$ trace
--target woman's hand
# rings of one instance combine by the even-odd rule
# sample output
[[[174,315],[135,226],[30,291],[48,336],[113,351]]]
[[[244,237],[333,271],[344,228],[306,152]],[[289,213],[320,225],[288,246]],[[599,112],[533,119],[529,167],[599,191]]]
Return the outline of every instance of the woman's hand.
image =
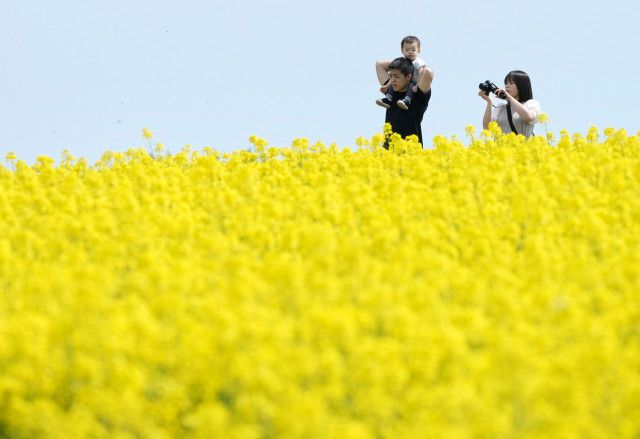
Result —
[[[479,96],[485,100],[488,104],[492,104],[492,102],[490,96],[486,94],[483,90],[480,90],[478,93]]]
[[[495,94],[498,98],[510,101],[514,99],[505,89],[499,88],[495,91]]]

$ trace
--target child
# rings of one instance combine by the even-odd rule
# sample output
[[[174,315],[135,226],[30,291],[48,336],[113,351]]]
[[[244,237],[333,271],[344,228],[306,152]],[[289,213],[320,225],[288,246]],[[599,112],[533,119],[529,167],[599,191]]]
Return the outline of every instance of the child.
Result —
[[[414,92],[417,91],[416,84],[418,80],[420,68],[426,65],[425,61],[417,56],[420,54],[420,39],[414,36],[407,36],[401,40],[401,49],[403,56],[412,62],[414,66],[412,80],[407,90],[406,95],[403,99],[397,101],[397,106],[405,110],[408,110]],[[393,101],[393,96],[391,87],[388,81],[379,90],[386,95],[383,98],[376,100],[376,104],[389,109]]]

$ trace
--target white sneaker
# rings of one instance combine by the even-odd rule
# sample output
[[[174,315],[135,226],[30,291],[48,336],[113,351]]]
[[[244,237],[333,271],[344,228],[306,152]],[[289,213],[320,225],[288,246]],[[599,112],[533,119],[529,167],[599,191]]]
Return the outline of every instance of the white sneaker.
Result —
[[[409,108],[409,107],[404,100],[398,100],[397,103],[398,107],[399,107],[404,110],[408,110]]]
[[[377,105],[378,105],[385,108],[391,108],[391,107],[388,100],[385,98],[380,98],[382,99],[378,99],[375,101]]]

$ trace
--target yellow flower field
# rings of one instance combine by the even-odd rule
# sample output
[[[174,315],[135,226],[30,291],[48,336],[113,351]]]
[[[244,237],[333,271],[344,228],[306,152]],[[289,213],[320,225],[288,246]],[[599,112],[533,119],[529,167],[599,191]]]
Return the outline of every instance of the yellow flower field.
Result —
[[[477,136],[470,128],[468,146],[453,138],[435,137],[433,148],[420,150],[415,140],[394,139],[390,152],[380,147],[384,135],[359,140],[355,150],[298,139],[290,147],[276,148],[252,136],[253,150],[223,154],[211,149],[166,154],[159,145],[152,156],[143,149],[105,155],[93,166],[66,153],[58,163],[43,156],[31,167],[10,153],[0,168],[0,437],[17,438],[640,438],[640,136],[609,128],[602,136],[594,128],[585,136],[562,133],[559,138],[501,135],[495,126]]]

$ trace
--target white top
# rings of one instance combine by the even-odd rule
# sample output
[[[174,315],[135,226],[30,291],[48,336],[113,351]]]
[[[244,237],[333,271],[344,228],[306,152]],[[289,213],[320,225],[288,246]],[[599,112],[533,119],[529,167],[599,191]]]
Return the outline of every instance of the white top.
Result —
[[[426,62],[422,59],[418,57],[413,62],[413,72],[412,81],[417,82],[419,78],[419,70],[422,66],[426,66]]]
[[[534,99],[530,99],[523,104],[526,110],[534,112],[534,118],[531,123],[525,123],[517,112],[513,108],[511,108],[513,124],[519,134],[523,134],[525,137],[529,137],[533,132],[534,126],[538,121],[538,117],[541,113],[540,103]],[[506,105],[502,105],[497,107],[492,107],[491,114],[491,121],[496,121],[504,133],[507,134],[512,132],[508,119]]]

